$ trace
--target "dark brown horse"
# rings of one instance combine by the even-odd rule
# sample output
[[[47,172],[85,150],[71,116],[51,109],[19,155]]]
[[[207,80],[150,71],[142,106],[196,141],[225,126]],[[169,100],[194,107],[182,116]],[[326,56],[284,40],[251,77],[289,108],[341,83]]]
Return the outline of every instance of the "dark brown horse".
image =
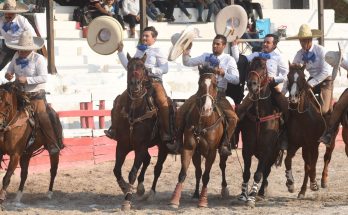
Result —
[[[147,86],[149,81],[144,64],[146,56],[140,59],[138,58],[132,58],[128,55],[128,60],[129,60],[127,68],[128,74],[126,105],[122,110],[122,116],[117,122],[113,123],[116,127],[116,133],[119,134],[116,149],[116,160],[114,168],[114,174],[120,187],[125,195],[125,199],[122,205],[122,210],[129,210],[131,207],[131,202],[133,197],[134,191],[133,187],[137,176],[138,171],[142,164],[142,168],[138,178],[137,195],[143,195],[145,191],[143,184],[145,172],[150,163],[151,157],[147,149],[158,145],[158,159],[154,171],[154,179],[149,196],[154,197],[157,182],[162,170],[163,164],[168,154],[167,146],[160,140],[158,125],[159,127],[159,121],[157,115],[157,109],[153,107],[149,104],[150,98],[150,90]],[[122,175],[122,167],[127,154],[132,151],[136,152],[133,165],[129,173],[128,179],[129,183],[126,183]]]
[[[318,156],[318,148],[319,144],[318,140],[325,128],[325,120],[321,112],[320,106],[311,89],[307,82],[304,71],[305,66],[293,64],[295,65],[289,65],[288,83],[289,97],[289,112],[290,114],[288,124],[288,130],[289,144],[286,159],[285,157],[286,174],[287,182],[286,182],[289,192],[294,192],[294,179],[292,173],[292,159],[295,155],[297,150],[302,146],[302,155],[304,162],[304,169],[305,171],[303,183],[297,198],[303,198],[307,189],[308,177],[310,180],[310,189],[316,192],[319,188],[316,181],[316,167]],[[327,159],[327,155],[329,152],[331,158],[332,149],[328,148],[326,150],[325,159]],[[322,178],[323,183],[325,179]]]
[[[31,157],[43,151],[43,147],[48,148],[43,144],[53,139],[58,141],[56,136],[54,137],[48,136],[46,131],[47,125],[40,124],[38,120],[35,119],[35,131],[33,131],[33,124],[29,122],[31,111],[28,105],[23,104],[22,93],[19,86],[12,82],[0,86],[0,133],[1,137],[0,142],[0,159],[5,154],[9,155],[10,159],[6,173],[3,179],[3,185],[0,194],[0,203],[4,202],[6,198],[6,190],[10,183],[10,179],[19,163],[21,168],[21,179],[19,188],[16,199],[19,203],[23,194],[23,190],[28,173],[28,168]],[[53,186],[58,167],[59,159],[59,153],[50,156],[51,170],[50,168],[51,178],[49,186],[48,197],[51,199]],[[59,134],[62,134],[62,127],[57,115],[52,108],[52,113],[55,114],[56,124]],[[33,143],[28,143],[32,135],[35,135],[35,139]]]
[[[216,76],[211,68],[205,66],[201,67],[199,66],[200,75],[198,92],[196,93],[197,99],[195,106],[190,111],[187,115],[185,131],[184,132],[184,145],[181,154],[181,170],[178,177],[178,181],[170,203],[172,207],[176,208],[179,206],[183,184],[187,174],[187,170],[192,158],[196,171],[196,187],[194,197],[199,195],[199,184],[201,177],[203,184],[199,198],[198,207],[208,207],[207,189],[207,185],[209,181],[209,176],[211,169],[216,157],[216,152],[222,140],[223,134],[223,116],[216,105],[217,95],[217,81]],[[220,167],[222,171],[223,180],[222,181],[222,189],[221,194],[228,193],[225,175],[226,161],[228,157],[221,157],[220,162]],[[201,156],[205,157],[205,171],[202,177],[201,160]]]
[[[246,201],[248,205],[253,206],[255,205],[255,199],[257,195],[264,197],[268,183],[267,179],[271,171],[272,164],[280,164],[275,162],[282,157],[282,152],[279,147],[278,140],[280,124],[280,114],[277,108],[273,105],[272,98],[272,90],[269,84],[266,63],[265,59],[256,57],[251,61],[249,76],[248,74],[247,84],[249,92],[248,96],[253,102],[253,104],[239,124],[241,130],[243,146],[242,151],[244,162],[244,166],[242,190],[239,200]],[[251,157],[255,155],[259,162],[254,177],[254,181],[250,192],[248,190],[248,182],[250,178]],[[262,183],[259,190],[259,185],[262,178]]]

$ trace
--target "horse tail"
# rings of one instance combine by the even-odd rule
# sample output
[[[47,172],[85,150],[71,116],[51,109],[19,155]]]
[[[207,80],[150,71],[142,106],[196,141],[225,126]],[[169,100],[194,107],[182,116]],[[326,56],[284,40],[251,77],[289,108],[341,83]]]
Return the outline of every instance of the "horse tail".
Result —
[[[276,167],[280,167],[282,163],[284,154],[284,150],[279,150],[278,156],[277,156],[275,164]]]

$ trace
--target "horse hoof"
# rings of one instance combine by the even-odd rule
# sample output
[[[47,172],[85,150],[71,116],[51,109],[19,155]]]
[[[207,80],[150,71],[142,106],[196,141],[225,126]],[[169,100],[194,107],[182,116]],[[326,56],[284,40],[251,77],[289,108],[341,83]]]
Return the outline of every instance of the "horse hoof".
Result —
[[[154,201],[155,197],[155,192],[152,190],[150,190],[146,195],[144,199],[147,201],[151,201],[149,202]]]
[[[18,191],[17,193],[14,201],[18,203],[20,203],[23,195],[23,192],[22,191]]]
[[[227,199],[229,196],[229,191],[227,187],[223,187],[221,191],[221,196],[223,199]]]
[[[255,206],[255,198],[253,197],[249,197],[247,201],[246,202],[247,206],[248,206],[252,208],[256,207]]]
[[[310,183],[310,189],[313,191],[318,191],[319,190],[319,186],[318,186],[317,182],[313,182],[315,183]]]
[[[52,199],[53,195],[53,192],[52,191],[48,191],[47,194],[48,199]]]
[[[124,201],[121,208],[122,211],[129,211],[131,208],[131,202],[129,201]]]
[[[179,208],[179,204],[171,203],[169,205],[170,208],[177,209]]]
[[[145,189],[143,183],[139,183],[137,187],[137,192],[136,192],[138,196],[143,196],[145,192]]]
[[[321,187],[323,188],[327,188],[328,184],[327,186],[327,182],[323,181],[321,181]]]
[[[193,199],[199,199],[199,193],[198,192],[194,192],[194,194],[192,196]]]
[[[200,208],[207,208],[208,207],[208,203],[204,203],[206,202],[202,203],[199,203],[198,206]]]
[[[240,201],[246,202],[248,199],[248,197],[246,193],[244,193],[240,194],[240,196],[238,198],[239,202]]]
[[[297,198],[299,199],[303,199],[305,196],[305,194],[299,193]]]

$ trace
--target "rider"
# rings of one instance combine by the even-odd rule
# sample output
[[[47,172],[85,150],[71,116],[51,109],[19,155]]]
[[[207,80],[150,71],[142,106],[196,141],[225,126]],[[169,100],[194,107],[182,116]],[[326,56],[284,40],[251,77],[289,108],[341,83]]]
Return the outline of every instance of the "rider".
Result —
[[[158,33],[154,27],[150,26],[145,28],[142,34],[142,44],[137,45],[137,50],[134,57],[141,57],[146,53],[146,58],[145,65],[146,69],[151,80],[151,85],[155,92],[155,102],[159,110],[159,114],[160,122],[162,126],[160,126],[161,131],[161,135],[162,141],[167,142],[171,142],[172,138],[170,130],[170,119],[169,112],[170,102],[162,83],[162,75],[168,73],[168,64],[167,57],[161,49],[161,47],[155,44]],[[126,90],[122,94],[115,99],[113,108],[112,113],[112,124],[109,129],[104,131],[106,135],[110,138],[117,140],[117,136],[115,127],[114,123],[118,121],[117,119],[121,116],[121,109],[125,106],[125,102],[128,95]],[[118,56],[124,68],[127,68],[128,61],[123,51],[123,44],[121,43],[118,50]]]
[[[281,93],[281,89],[280,84],[286,80],[289,69],[288,65],[282,56],[275,50],[279,41],[279,36],[272,34],[267,34],[264,39],[262,50],[261,52],[255,52],[246,57],[250,63],[255,57],[261,57],[267,59],[266,65],[270,83],[274,88],[272,95],[276,102],[276,104],[281,111],[283,115],[284,127],[286,127],[286,123],[289,115],[288,110],[288,101],[285,96]],[[252,100],[247,96],[246,96],[236,110],[239,118],[242,119],[248,110],[252,105]],[[280,138],[281,140],[281,149],[286,150],[288,145],[288,141],[286,129],[284,128]],[[237,42],[238,44],[238,39],[233,42],[231,50],[232,56],[238,61],[239,58]]]
[[[30,101],[34,114],[34,117],[38,119],[38,124],[44,128],[46,135],[46,141],[48,150],[51,155],[58,153],[64,146],[62,142],[62,136],[52,118],[57,116],[55,114],[49,111],[45,96],[45,84],[47,81],[48,72],[46,59],[41,55],[33,51],[36,50],[41,49],[44,44],[44,40],[41,38],[32,36],[31,32],[27,31],[23,31],[18,41],[6,42],[6,46],[17,51],[14,56],[5,75],[5,78],[10,81],[15,76],[16,81],[23,85],[25,94]],[[59,142],[55,142],[56,139]]]
[[[227,87],[227,83],[239,84],[239,73],[237,67],[236,62],[230,55],[223,53],[226,46],[227,41],[225,36],[221,35],[216,35],[213,41],[212,46],[212,53],[204,53],[196,58],[191,58],[190,51],[192,44],[189,45],[187,49],[183,53],[183,65],[192,67],[208,63],[214,67],[214,71],[218,76],[218,96],[217,103],[227,118],[227,138],[224,138],[222,145],[220,149],[220,153],[227,156],[231,154],[230,150],[228,146],[238,120],[238,118],[233,109],[231,105],[228,101],[225,96],[225,92]],[[177,137],[175,143],[171,145],[166,146],[172,151],[178,152],[179,149],[182,145],[183,134],[185,126],[185,121],[186,115],[191,108],[195,103],[197,98],[196,94],[188,99],[178,110],[176,115],[176,119]]]
[[[18,40],[23,31],[26,30],[30,31],[32,35],[36,36],[35,30],[29,22],[24,16],[23,16],[16,13],[21,13],[26,12],[30,9],[25,4],[18,2],[14,0],[5,0],[3,4],[0,5],[0,12],[4,12],[4,15],[0,17],[0,32],[1,36],[3,36],[6,41],[14,41]],[[0,71],[9,63],[15,54],[15,50],[9,49],[3,42],[0,51]]]
[[[348,89],[346,89],[342,94],[339,99],[335,105],[332,113],[331,114],[329,122],[327,129],[324,133],[320,138],[318,142],[323,143],[327,146],[330,146],[331,142],[331,139],[335,132],[338,128],[340,121],[341,118],[348,106]],[[347,79],[348,77],[348,59],[343,58],[342,62],[340,66],[347,70]],[[333,66],[335,65],[330,65]]]
[[[307,24],[300,25],[300,28],[297,36],[286,38],[289,39],[299,39],[302,48],[297,53],[293,61],[294,64],[306,64],[306,69],[310,75],[308,82],[309,86],[315,90],[313,91],[321,91],[322,106],[321,107],[322,113],[325,118],[329,117],[327,116],[332,106],[331,105],[333,90],[332,69],[330,65],[325,61],[325,56],[326,52],[324,47],[320,45],[312,43],[313,38],[321,37],[322,33],[318,30],[311,29]]]

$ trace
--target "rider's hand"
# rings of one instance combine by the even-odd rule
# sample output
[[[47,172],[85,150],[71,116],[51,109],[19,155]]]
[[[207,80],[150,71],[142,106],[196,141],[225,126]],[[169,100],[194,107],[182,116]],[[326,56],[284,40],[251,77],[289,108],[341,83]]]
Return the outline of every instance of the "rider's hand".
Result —
[[[27,83],[27,77],[23,76],[20,76],[17,78],[19,83],[23,84]]]
[[[5,78],[9,81],[13,79],[14,75],[10,73],[6,73],[5,76]]]
[[[214,68],[214,73],[223,77],[224,77],[225,73],[223,69],[218,67]]]
[[[123,46],[124,48],[123,42],[120,42],[118,47],[117,50],[118,52],[122,52],[123,50]]]
[[[235,40],[232,41],[232,45],[234,46],[238,45],[239,41],[239,37],[237,36]]]
[[[140,15],[137,15],[136,18],[137,21],[140,21]]]

